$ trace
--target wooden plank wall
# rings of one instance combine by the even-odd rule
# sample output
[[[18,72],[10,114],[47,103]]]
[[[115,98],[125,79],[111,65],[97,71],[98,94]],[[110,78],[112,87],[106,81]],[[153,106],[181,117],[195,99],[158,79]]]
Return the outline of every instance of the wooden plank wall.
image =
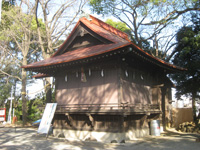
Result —
[[[118,89],[117,82],[117,69],[112,69],[108,70],[103,70],[103,74],[101,69],[96,71],[92,70],[91,71],[91,75],[89,75],[89,71],[88,70],[84,70],[86,77],[87,82],[82,82],[81,79],[81,72],[78,72],[78,76],[77,77],[76,72],[74,73],[67,73],[63,75],[56,77],[56,82],[57,87],[56,94],[56,99],[59,105],[72,104],[92,104],[113,103],[118,103],[118,92],[117,87]],[[67,75],[67,83],[65,80],[65,75]]]

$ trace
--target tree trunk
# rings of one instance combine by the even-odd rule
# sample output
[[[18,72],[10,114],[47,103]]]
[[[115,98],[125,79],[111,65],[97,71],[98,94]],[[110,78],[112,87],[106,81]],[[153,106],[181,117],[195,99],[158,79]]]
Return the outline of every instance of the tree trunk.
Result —
[[[46,99],[46,103],[51,103],[52,101],[52,93],[51,86],[50,77],[46,77],[48,78],[45,78],[45,89]],[[49,58],[51,56],[48,54],[44,52],[46,51],[42,51],[43,57],[45,59]]]
[[[27,75],[25,70],[23,67],[22,72],[22,88],[21,92],[22,96],[22,114],[23,126],[25,126],[27,122],[27,106],[26,91],[26,81]],[[25,56],[23,59],[23,65],[27,65],[27,60]]]
[[[45,86],[44,84],[45,88],[46,99],[46,103],[51,103],[52,99],[52,93],[50,81],[50,78],[46,78],[45,81]],[[42,54],[44,59],[46,59],[50,57],[50,54],[49,54],[45,51],[44,44],[41,37],[40,27],[38,21],[37,23],[37,30],[39,38],[40,46],[42,50]]]
[[[45,78],[45,86],[44,84],[45,88],[46,100],[46,103],[51,103],[52,101],[52,93],[51,86],[50,77],[46,77],[48,78]],[[45,59],[46,59],[50,57],[50,55],[46,53],[45,53],[44,49],[42,52],[44,60]]]
[[[49,77],[45,79],[46,83],[45,81],[46,85],[45,86],[46,100],[46,103],[51,103],[52,101],[52,96],[51,85],[50,78]]]

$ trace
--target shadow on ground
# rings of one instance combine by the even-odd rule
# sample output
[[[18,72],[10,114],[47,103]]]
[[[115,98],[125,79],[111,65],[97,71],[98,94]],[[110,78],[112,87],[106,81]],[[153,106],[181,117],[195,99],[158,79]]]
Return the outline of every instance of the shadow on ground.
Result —
[[[125,141],[127,142],[122,144],[118,143],[105,143],[90,141],[68,141],[63,138],[57,138],[50,136],[46,139],[46,135],[37,135],[37,129],[21,128],[17,128],[15,132],[15,128],[0,128],[0,149],[7,150],[27,150],[34,149],[51,150],[55,149],[62,150],[101,150],[105,149],[110,150],[155,150],[169,150],[173,149],[174,150],[178,150],[199,149],[200,143],[196,142],[196,138],[200,138],[200,135],[196,134],[189,134],[176,132],[175,130],[169,130],[162,134],[158,137],[154,136],[150,136],[143,138],[131,141]]]

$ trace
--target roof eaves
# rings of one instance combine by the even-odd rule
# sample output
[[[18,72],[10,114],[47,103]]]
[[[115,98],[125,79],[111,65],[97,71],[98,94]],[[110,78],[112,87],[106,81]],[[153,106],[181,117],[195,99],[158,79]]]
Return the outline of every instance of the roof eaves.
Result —
[[[21,66],[21,68],[30,69],[38,68],[42,67],[53,66],[51,65],[56,65],[64,63],[66,63],[79,60],[91,57],[98,55],[104,54],[105,53],[110,52],[117,49],[122,48],[126,46],[130,45],[130,42],[123,44],[107,50],[105,51],[93,54],[82,57],[77,58],[68,60],[66,61],[53,62],[53,63],[38,65],[34,65],[32,64],[24,66]],[[50,59],[54,59],[56,56],[53,58],[48,58]],[[44,60],[42,61],[47,61],[48,59]],[[59,57],[58,55],[57,57]],[[38,63],[37,61],[36,63]]]
[[[185,68],[179,67],[172,64],[168,63],[163,60],[157,58],[151,55],[143,50],[139,47],[135,45],[135,44],[131,42],[132,47],[133,46],[145,55],[154,60],[162,64],[163,65],[165,65],[176,70],[184,71],[188,70]]]

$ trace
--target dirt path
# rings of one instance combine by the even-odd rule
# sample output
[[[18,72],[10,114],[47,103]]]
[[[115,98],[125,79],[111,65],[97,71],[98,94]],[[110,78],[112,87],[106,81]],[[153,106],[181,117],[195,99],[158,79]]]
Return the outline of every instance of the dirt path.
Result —
[[[64,139],[59,138],[55,138],[51,136],[47,139],[42,135],[37,135],[37,129],[29,128],[17,128],[15,132],[15,128],[10,128],[0,127],[0,149],[7,150],[55,150],[101,150],[105,149],[110,150],[161,150],[196,150],[200,149],[200,142],[196,142],[196,138],[200,136],[195,134],[187,134],[179,133],[174,130],[170,130],[164,133],[158,137],[153,137],[151,136],[132,141],[127,141],[123,144],[109,143],[94,142],[90,141],[90,142],[77,141],[71,142]]]

